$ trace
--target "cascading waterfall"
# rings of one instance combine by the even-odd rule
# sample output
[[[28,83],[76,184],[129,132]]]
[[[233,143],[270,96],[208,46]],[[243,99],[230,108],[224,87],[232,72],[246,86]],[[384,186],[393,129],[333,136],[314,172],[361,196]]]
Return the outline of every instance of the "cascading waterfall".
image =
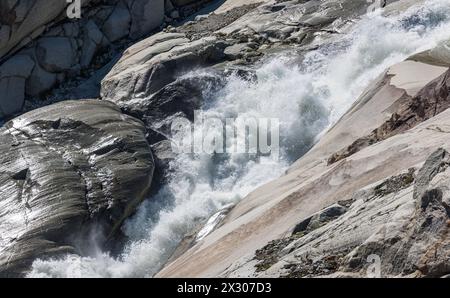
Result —
[[[450,6],[447,0],[430,0],[425,5],[411,8],[400,15],[385,17],[378,13],[370,14],[355,24],[350,33],[343,35],[332,44],[307,54],[300,65],[294,66],[290,62],[291,54],[282,54],[265,62],[256,71],[257,81],[248,81],[236,76],[232,77],[224,88],[212,94],[204,94],[209,100],[203,111],[205,117],[223,118],[280,118],[280,158],[262,157],[256,158],[243,154],[229,154],[221,158],[206,154],[181,154],[171,163],[172,175],[159,193],[145,202],[134,217],[127,221],[123,229],[131,240],[119,258],[114,258],[106,253],[99,252],[89,257],[69,255],[61,259],[35,261],[29,277],[151,277],[162,267],[184,237],[209,219],[207,226],[203,229],[200,236],[204,237],[222,215],[218,212],[236,203],[257,187],[282,175],[289,165],[307,151],[327,128],[336,122],[368,85],[388,67],[403,60],[412,54],[433,47],[439,42],[450,38]]]

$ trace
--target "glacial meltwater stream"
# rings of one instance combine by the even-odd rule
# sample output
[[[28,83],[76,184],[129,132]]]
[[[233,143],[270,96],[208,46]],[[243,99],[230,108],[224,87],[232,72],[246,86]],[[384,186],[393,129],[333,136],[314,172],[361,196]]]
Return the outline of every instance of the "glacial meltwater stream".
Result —
[[[120,257],[115,258],[104,252],[98,251],[87,257],[69,255],[63,258],[51,260],[36,260],[28,277],[150,277],[157,273],[172,254],[184,236],[199,228],[199,223],[208,225],[201,230],[200,239],[210,232],[221,215],[219,211],[236,203],[259,186],[282,175],[289,165],[308,150],[322,133],[342,115],[370,83],[390,66],[403,60],[412,54],[431,48],[441,41],[450,39],[450,4],[448,0],[429,0],[426,5],[413,7],[400,15],[385,17],[378,12],[365,16],[355,24],[349,33],[340,35],[337,41],[307,54],[300,65],[294,65],[292,54],[282,54],[263,63],[256,71],[257,80],[250,82],[234,76],[223,89],[212,94],[204,94],[209,100],[204,111],[204,117],[227,118],[278,118],[280,122],[280,158],[268,157],[255,158],[244,154],[229,154],[219,157],[206,154],[187,155],[182,153],[170,164],[173,173],[165,187],[155,196],[143,203],[135,216],[125,223],[123,230],[131,239]]]

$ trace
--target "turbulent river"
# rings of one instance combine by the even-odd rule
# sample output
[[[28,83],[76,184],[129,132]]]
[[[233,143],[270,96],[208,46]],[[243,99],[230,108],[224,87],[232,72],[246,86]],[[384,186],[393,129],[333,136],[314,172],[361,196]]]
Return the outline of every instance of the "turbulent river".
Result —
[[[400,15],[385,17],[376,12],[364,17],[356,23],[348,33],[340,35],[334,42],[309,53],[302,59],[300,65],[293,63],[296,59],[292,53],[284,53],[267,60],[256,68],[257,80],[253,81],[232,77],[223,89],[212,93],[205,91],[206,104],[203,111],[205,117],[226,118],[278,118],[280,122],[280,158],[251,156],[243,154],[229,154],[219,157],[206,154],[181,154],[171,162],[172,173],[167,183],[158,193],[143,203],[135,216],[127,221],[123,228],[125,234],[131,239],[120,256],[114,257],[93,247],[92,256],[86,257],[71,255],[55,260],[36,260],[28,277],[150,277],[157,273],[172,254],[182,239],[198,227],[199,223],[205,224],[198,237],[203,237],[210,231],[221,216],[220,211],[233,205],[259,186],[282,175],[289,165],[307,151],[327,128],[335,123],[371,82],[390,66],[405,59],[413,53],[423,51],[450,37],[450,6],[448,0],[433,0],[423,6],[413,7]]]

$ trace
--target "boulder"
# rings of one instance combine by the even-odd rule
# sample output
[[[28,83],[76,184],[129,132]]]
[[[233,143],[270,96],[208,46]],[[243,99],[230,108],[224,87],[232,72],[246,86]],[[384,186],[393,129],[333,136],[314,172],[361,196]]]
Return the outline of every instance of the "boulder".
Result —
[[[128,101],[117,102],[123,111],[140,119],[144,122],[148,131],[148,138],[151,143],[161,140],[170,139],[172,121],[179,116],[194,121],[194,111],[200,109],[203,104],[203,96],[204,92],[216,90],[225,85],[225,77],[218,73],[210,73],[208,74],[180,78],[162,88],[157,92],[150,96],[146,97],[134,98]]]
[[[16,56],[7,61],[0,66],[0,78],[9,77],[16,77],[27,78],[30,74],[34,66],[34,61],[27,55],[16,55]]]
[[[2,99],[0,102],[0,116],[2,117],[11,115],[20,111],[24,103],[24,99],[25,79],[18,77],[8,77],[0,80],[0,90]]]
[[[136,206],[145,198],[151,184],[154,166],[151,150],[145,138],[145,130],[141,122],[129,116],[122,114],[119,108],[113,104],[105,101],[91,100],[79,100],[62,102],[32,111],[8,122],[0,130],[0,160],[0,207],[0,276],[21,276],[34,259],[55,256],[59,253],[85,253],[84,248],[90,245],[104,246],[106,242],[120,234],[121,223],[134,211]],[[97,243],[89,243],[88,233],[96,233]]]
[[[25,94],[31,96],[37,96],[49,90],[56,84],[57,80],[57,76],[55,73],[49,72],[44,69],[37,63],[31,74],[28,78],[26,82],[25,90]]]
[[[223,51],[226,45],[222,42],[218,41],[215,37],[204,38],[190,43],[184,34],[174,33],[161,33],[153,36],[135,45],[126,51],[120,60],[102,82],[102,87],[101,91],[103,99],[110,100],[120,105],[127,101],[136,97],[149,96],[157,92],[165,86],[175,81],[177,77],[197,67],[206,66],[223,61],[225,57]]]
[[[0,66],[0,92],[1,96],[0,105],[0,117],[11,115],[20,111],[24,102],[24,95],[26,79],[30,76],[35,64],[33,60],[27,55],[17,55]]]
[[[76,55],[77,49],[72,47],[72,43],[70,39],[66,37],[47,37],[39,39],[36,48],[36,58],[39,63],[46,71],[55,73],[60,72],[66,71],[72,67],[76,62]]]
[[[0,38],[0,58],[15,48],[23,46],[23,41],[27,38],[32,41],[31,34],[40,28],[43,28],[54,20],[64,12],[67,5],[67,1],[53,0],[19,0],[17,1],[1,1],[0,6],[0,23],[2,28],[6,25],[5,29],[1,30],[9,31],[8,38]],[[40,13],[27,13],[32,10]]]

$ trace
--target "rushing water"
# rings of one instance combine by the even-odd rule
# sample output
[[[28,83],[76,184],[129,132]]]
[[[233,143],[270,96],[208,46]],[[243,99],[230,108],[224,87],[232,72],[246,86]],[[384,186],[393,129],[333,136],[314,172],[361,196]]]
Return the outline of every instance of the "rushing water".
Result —
[[[335,123],[367,86],[388,67],[403,60],[412,54],[433,47],[440,41],[450,39],[450,6],[448,0],[433,0],[421,7],[414,7],[400,15],[387,18],[376,13],[365,17],[354,26],[350,33],[341,36],[338,42],[307,54],[301,65],[293,65],[292,55],[284,54],[267,61],[256,70],[257,80],[252,82],[236,77],[231,78],[224,88],[213,93],[204,92],[208,102],[204,110],[204,116],[220,118],[280,118],[280,158],[257,157],[241,154],[230,154],[220,157],[204,154],[189,155],[181,154],[170,164],[173,173],[165,187],[141,206],[137,214],[124,225],[124,232],[132,239],[120,257],[116,258],[99,251],[88,257],[69,255],[62,259],[46,261],[35,260],[30,277],[151,277],[162,267],[185,235],[198,227],[199,223],[208,222],[197,237],[205,237],[223,215],[220,211],[229,208],[257,187],[280,176],[292,162],[306,152],[329,125]]]

